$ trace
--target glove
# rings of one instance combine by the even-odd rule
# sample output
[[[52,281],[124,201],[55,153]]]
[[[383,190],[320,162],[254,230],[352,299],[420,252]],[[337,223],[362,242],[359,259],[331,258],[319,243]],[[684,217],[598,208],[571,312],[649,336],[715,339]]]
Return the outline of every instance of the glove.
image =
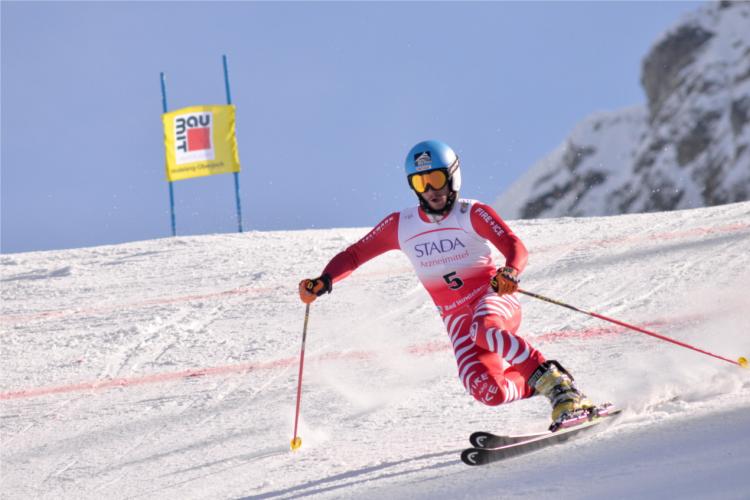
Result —
[[[492,289],[500,295],[514,293],[518,288],[520,281],[517,275],[517,271],[511,267],[502,267],[497,270],[495,275],[490,282]]]
[[[320,296],[326,293],[330,293],[332,289],[332,280],[328,274],[323,274],[322,276],[312,279],[303,279],[299,284],[299,293],[301,301],[306,304],[310,304]]]

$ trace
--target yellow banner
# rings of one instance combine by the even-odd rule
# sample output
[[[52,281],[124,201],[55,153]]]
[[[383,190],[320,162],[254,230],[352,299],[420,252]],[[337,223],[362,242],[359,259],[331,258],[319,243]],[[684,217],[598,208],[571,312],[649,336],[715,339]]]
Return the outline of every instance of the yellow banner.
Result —
[[[166,176],[168,181],[174,181],[196,177],[235,172],[239,172],[240,168],[235,130],[235,105],[208,105],[183,108],[162,115],[166,156]]]

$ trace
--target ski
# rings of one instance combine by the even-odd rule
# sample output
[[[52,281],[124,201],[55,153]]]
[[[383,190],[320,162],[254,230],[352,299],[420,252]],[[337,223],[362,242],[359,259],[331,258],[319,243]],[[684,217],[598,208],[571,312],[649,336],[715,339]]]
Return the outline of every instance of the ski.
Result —
[[[559,428],[571,427],[595,418],[610,416],[617,414],[621,411],[617,409],[610,403],[606,403],[596,408],[591,411],[572,417],[551,425],[549,430],[542,432],[518,435],[500,435],[484,431],[478,431],[471,434],[469,440],[473,447],[478,448],[494,448],[529,440],[550,434]]]
[[[479,431],[471,434],[469,440],[472,446],[476,448],[496,448],[529,440],[549,434],[549,431],[537,433],[521,435],[499,435],[484,431]]]
[[[462,461],[468,465],[482,465],[513,457],[566,441],[606,421],[606,417],[618,415],[621,411],[610,404],[606,404],[599,407],[553,424],[548,432],[525,435],[497,435],[487,432],[476,432],[471,435],[470,440],[474,446],[463,451],[461,455]]]

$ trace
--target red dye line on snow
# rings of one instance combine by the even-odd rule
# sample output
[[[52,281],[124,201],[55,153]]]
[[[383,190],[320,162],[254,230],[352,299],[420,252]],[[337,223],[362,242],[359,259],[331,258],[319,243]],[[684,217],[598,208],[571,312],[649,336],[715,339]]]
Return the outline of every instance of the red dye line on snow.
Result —
[[[420,345],[409,346],[406,350],[408,353],[416,356],[420,356],[427,355],[442,351],[449,351],[449,343],[444,341],[431,341]]]
[[[192,369],[175,372],[160,373],[141,377],[119,378],[59,386],[44,387],[10,392],[0,393],[0,400],[5,400],[29,398],[57,394],[88,391],[98,391],[116,387],[127,387],[164,382],[188,378],[237,373],[245,373],[260,370],[286,367],[294,363],[295,358],[289,358],[263,363],[253,363],[198,369]]]
[[[199,377],[249,373],[258,371],[285,368],[298,362],[297,357],[293,357],[263,362],[238,364],[154,374],[140,377],[126,377],[58,386],[43,387],[0,393],[0,400],[24,399],[59,394],[90,391],[95,392],[117,387],[125,388],[143,385],[175,381]],[[628,329],[617,327],[595,327],[579,330],[566,330],[546,333],[533,338],[533,342],[546,341],[557,341],[563,339],[587,339],[624,333]],[[310,363],[337,361],[368,360],[376,357],[376,353],[365,351],[351,351],[347,352],[333,352],[311,357]],[[430,341],[425,343],[411,346],[405,349],[407,353],[416,356],[422,356],[444,351],[450,352],[449,342]],[[690,318],[684,318],[677,321],[655,321],[643,324],[643,326],[662,326],[676,323],[684,324],[701,318],[697,316]]]
[[[630,331],[626,328],[617,326],[606,326],[602,327],[596,327],[580,330],[565,330],[548,332],[538,336],[534,337],[533,341],[557,341],[563,339],[589,339],[607,336],[618,335]],[[660,325],[662,326],[670,323],[663,321],[656,321],[638,325],[644,327],[652,327]]]
[[[140,377],[125,377],[58,386],[43,387],[0,393],[0,401],[7,400],[31,398],[59,394],[90,391],[94,392],[118,387],[123,388],[195,378],[199,377],[249,373],[264,370],[270,370],[284,368],[293,365],[298,361],[296,357],[291,357],[265,362],[237,364],[197,369],[191,369],[174,372],[159,373]],[[312,358],[311,363],[325,361],[348,360],[362,360],[372,358],[374,354],[360,351],[328,353]]]

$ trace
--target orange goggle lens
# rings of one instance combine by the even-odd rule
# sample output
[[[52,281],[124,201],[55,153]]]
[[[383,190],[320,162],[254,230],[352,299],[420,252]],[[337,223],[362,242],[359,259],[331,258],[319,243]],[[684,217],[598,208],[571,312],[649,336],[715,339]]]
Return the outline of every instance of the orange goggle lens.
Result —
[[[428,186],[435,190],[443,189],[447,182],[447,175],[445,171],[441,170],[434,170],[429,172],[413,174],[409,179],[411,187],[418,193],[424,193],[427,189]]]

